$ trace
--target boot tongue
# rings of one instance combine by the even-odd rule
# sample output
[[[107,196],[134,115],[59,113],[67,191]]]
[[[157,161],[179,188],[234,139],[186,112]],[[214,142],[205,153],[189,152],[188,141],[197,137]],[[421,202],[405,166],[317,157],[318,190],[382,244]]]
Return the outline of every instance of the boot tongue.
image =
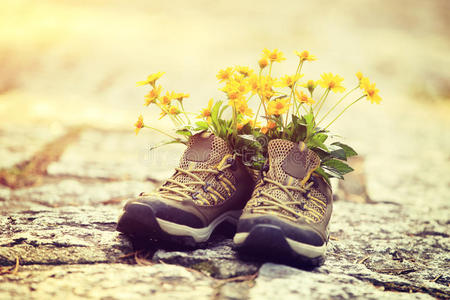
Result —
[[[180,161],[180,168],[187,170],[198,169],[208,169],[218,165],[221,161],[225,154],[231,153],[227,144],[224,140],[208,132],[202,132],[191,137],[187,145],[187,147]],[[197,175],[203,177],[202,173]],[[209,174],[205,173],[206,177]]]
[[[191,137],[187,146],[187,148],[182,158],[182,162],[185,161],[196,163],[202,162],[206,162],[209,160],[214,136],[207,132],[202,132],[204,133],[197,134]]]
[[[307,148],[303,142],[296,143],[286,140],[276,139],[269,142],[268,148],[269,160],[269,170],[268,175],[275,180],[276,180],[285,185],[290,185],[299,180],[303,184],[308,180],[313,171],[320,166],[320,159],[317,154]]]

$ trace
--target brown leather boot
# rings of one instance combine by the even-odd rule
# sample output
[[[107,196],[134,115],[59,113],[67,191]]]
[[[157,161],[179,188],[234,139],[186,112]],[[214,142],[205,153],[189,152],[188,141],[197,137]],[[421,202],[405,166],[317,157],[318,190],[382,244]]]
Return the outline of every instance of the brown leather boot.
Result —
[[[234,238],[234,242],[240,251],[254,255],[261,255],[273,260],[291,264],[300,264],[308,266],[316,266],[323,263],[329,237],[328,226],[332,210],[332,195],[331,188],[322,177],[313,175],[314,170],[320,166],[320,159],[316,153],[308,149],[302,141],[298,144],[285,140],[278,139],[270,141],[268,147],[269,163],[267,172],[263,174],[243,212],[238,224],[237,232]]]
[[[173,176],[170,178],[153,193],[142,193],[138,198],[130,200],[124,207],[124,211],[118,222],[117,230],[134,237],[162,239],[176,242],[191,246],[208,240],[214,229],[223,222],[228,221],[236,225],[241,212],[253,192],[254,182],[244,166],[238,159],[234,157],[230,148],[224,140],[209,133],[205,132],[191,137],[180,163]]]

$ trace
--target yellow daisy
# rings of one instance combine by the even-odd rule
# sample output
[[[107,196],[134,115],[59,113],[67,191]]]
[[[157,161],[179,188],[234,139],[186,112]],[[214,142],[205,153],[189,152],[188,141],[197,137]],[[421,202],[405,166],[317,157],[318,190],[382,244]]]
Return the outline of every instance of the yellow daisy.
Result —
[[[143,105],[147,106],[150,104],[155,102],[156,100],[160,95],[162,87],[159,85],[151,90],[145,97],[145,104]]]
[[[213,104],[213,99],[211,98],[208,103],[208,107],[203,109],[202,109],[201,113],[196,117],[198,118],[206,118],[209,123],[211,119],[211,111]]]
[[[296,98],[299,102],[308,104],[309,105],[314,104],[315,102],[315,100],[314,100],[302,91],[298,92],[300,91],[296,90],[295,93]]]
[[[253,74],[253,70],[247,67],[243,66],[238,66],[237,68],[236,66],[236,71],[241,74],[245,77],[248,77]]]
[[[357,79],[361,82],[364,77],[362,73],[363,72],[358,71],[356,74]]]
[[[372,105],[373,103],[380,104],[382,99],[378,94],[380,90],[376,88],[376,84],[374,83],[371,84],[369,80],[366,77],[365,80],[362,81],[362,87],[366,96],[367,96],[367,99],[371,101]]]
[[[139,133],[140,129],[144,127],[143,118],[142,114],[141,116],[140,114],[137,121],[134,125],[135,127],[135,131],[136,135]]]
[[[312,61],[316,60],[316,57],[312,55],[306,50],[305,50],[301,52],[295,51],[295,53],[300,59],[300,61]]]
[[[161,100],[161,104],[165,106],[170,105],[172,99],[173,93],[171,94],[168,93],[170,92],[166,92],[166,93],[162,98],[161,96],[160,102]]]
[[[292,89],[293,85],[304,75],[298,74],[294,75],[287,75],[281,78],[281,79],[277,84],[277,86],[282,87],[288,87]]]
[[[171,115],[176,115],[180,113],[180,109],[179,111],[178,107],[172,105],[172,106],[169,107],[168,112]]]
[[[189,94],[181,93],[173,93],[172,96],[172,98],[177,100],[181,103],[185,97],[186,98],[190,97],[190,95]]]
[[[232,74],[233,74],[233,68],[229,67],[223,70],[220,70],[216,76],[220,83],[221,82],[222,82],[230,79]]]
[[[146,80],[137,82],[137,85],[140,86],[148,84],[152,85],[153,87],[155,86],[155,82],[165,73],[163,72],[159,72],[152,74],[148,76]]]
[[[336,92],[344,92],[345,90],[345,86],[344,88],[341,84],[344,79],[338,75],[334,75],[331,73],[325,73],[321,75],[322,79],[318,81],[318,84],[324,88],[330,89],[331,91]]]
[[[273,100],[268,103],[267,114],[270,115],[274,115],[278,116],[288,111],[289,107],[289,102],[288,98],[281,98],[283,99],[279,99]]]
[[[254,115],[252,109],[248,107],[247,103],[244,101],[239,101],[236,106],[237,112],[245,116],[252,117]]]
[[[281,62],[281,61],[286,59],[283,55],[283,53],[277,49],[275,49],[272,51],[271,51],[266,48],[266,49],[263,50],[263,58],[265,58],[273,62]]]
[[[265,69],[263,68],[267,67],[268,63],[268,59],[265,57],[261,58],[258,62],[258,63],[261,69]]]

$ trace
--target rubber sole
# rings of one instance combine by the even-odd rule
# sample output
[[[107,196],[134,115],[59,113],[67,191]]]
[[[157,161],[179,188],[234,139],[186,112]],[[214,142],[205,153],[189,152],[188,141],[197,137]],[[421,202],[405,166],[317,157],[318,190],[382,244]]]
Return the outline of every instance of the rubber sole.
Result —
[[[118,221],[117,230],[135,239],[152,239],[161,240],[190,247],[197,247],[207,242],[211,236],[212,232],[222,223],[227,222],[236,226],[240,215],[242,211],[229,211],[219,216],[210,223],[207,227],[199,228],[194,228],[164,220],[156,217],[154,212],[150,206],[137,202],[127,205],[126,209]]]
[[[257,257],[266,260],[304,268],[312,268],[317,267],[323,264],[325,260],[326,244],[322,246],[318,247],[302,243],[286,238],[282,230],[278,226],[269,224],[259,224],[254,226],[250,232],[240,232],[235,235],[234,242],[239,253],[245,258],[252,258]]]

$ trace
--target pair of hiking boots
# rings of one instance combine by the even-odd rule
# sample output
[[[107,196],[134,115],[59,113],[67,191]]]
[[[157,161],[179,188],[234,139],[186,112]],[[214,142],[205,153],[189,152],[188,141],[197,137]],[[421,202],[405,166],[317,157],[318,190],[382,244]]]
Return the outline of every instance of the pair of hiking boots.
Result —
[[[205,132],[191,137],[179,165],[172,176],[153,193],[143,193],[138,197],[127,202],[117,225],[117,230],[132,237],[165,240],[192,246],[208,241],[215,228],[223,222],[229,222],[237,226],[234,242],[239,253],[260,257],[265,257],[270,260],[310,266],[317,266],[323,263],[329,237],[328,225],[332,209],[332,195],[330,186],[319,176],[312,173],[320,166],[320,158],[303,143],[294,143],[287,140],[278,139],[270,141],[268,145],[269,163],[255,180],[248,170],[235,155],[224,140],[212,134]]]

